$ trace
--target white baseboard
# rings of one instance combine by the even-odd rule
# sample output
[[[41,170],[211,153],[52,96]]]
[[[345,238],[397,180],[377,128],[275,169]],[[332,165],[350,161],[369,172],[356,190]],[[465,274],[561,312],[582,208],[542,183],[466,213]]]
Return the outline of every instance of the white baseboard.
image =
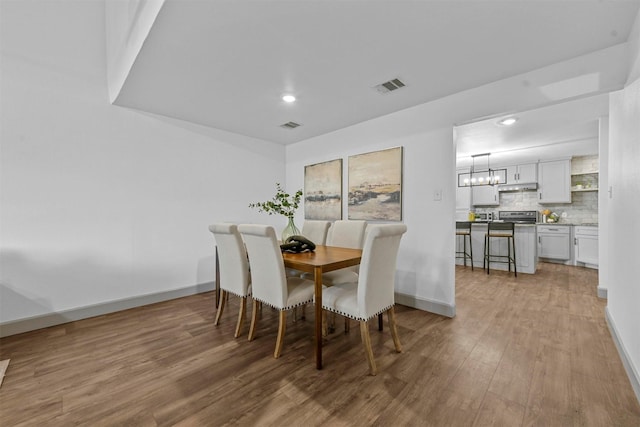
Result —
[[[407,306],[421,310],[430,312],[451,318],[455,317],[456,311],[455,305],[447,304],[443,302],[427,299],[420,298],[413,295],[404,294],[395,292],[395,302],[399,304]]]
[[[607,299],[608,295],[608,292],[606,287],[597,286],[597,294],[598,298],[605,299]]]
[[[215,288],[215,282],[208,282],[200,284],[186,287],[157,293],[144,295],[82,307],[74,309],[40,315],[8,322],[0,324],[0,338],[44,328],[124,310],[196,294],[214,290]]]
[[[634,391],[638,402],[640,402],[640,376],[628,354],[624,345],[620,339],[615,323],[609,312],[609,308],[605,307],[605,313],[606,321],[615,344]]]
[[[124,310],[196,294],[215,290],[215,282],[207,282],[200,284],[158,293],[150,294],[88,306],[11,321],[0,324],[0,338],[40,329]],[[395,293],[395,300],[399,304],[445,316],[451,318],[455,317],[455,306],[438,301],[420,298],[409,294]]]

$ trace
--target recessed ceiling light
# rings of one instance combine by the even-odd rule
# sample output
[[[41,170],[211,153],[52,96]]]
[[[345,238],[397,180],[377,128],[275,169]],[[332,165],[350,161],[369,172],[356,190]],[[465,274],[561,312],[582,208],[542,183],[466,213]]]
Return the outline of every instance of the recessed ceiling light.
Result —
[[[295,96],[291,95],[284,95],[282,98],[282,100],[288,103],[296,102],[294,101],[296,100]]]
[[[518,121],[518,118],[514,117],[508,117],[510,118],[506,118],[499,121],[498,122],[499,125],[508,126],[510,126],[514,124]]]

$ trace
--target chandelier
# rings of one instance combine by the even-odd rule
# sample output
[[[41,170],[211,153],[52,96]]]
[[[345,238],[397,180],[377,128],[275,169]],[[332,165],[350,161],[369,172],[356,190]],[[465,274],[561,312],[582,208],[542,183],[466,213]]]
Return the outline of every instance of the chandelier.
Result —
[[[506,184],[506,169],[490,169],[489,159],[490,153],[484,153],[471,156],[472,158],[472,164],[470,172],[458,173],[458,187],[484,186],[489,185],[493,186],[499,184]],[[483,164],[486,157],[486,168],[482,166],[476,166],[476,158],[479,158]]]

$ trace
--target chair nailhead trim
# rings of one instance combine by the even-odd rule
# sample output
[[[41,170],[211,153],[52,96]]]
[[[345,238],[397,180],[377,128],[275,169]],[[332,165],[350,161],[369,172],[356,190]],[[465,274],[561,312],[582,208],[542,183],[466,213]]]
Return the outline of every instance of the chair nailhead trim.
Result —
[[[273,308],[279,310],[288,310],[307,304],[313,303],[313,299],[299,303],[294,305],[282,307],[278,307],[270,303],[260,299],[253,297],[253,299]]]
[[[392,304],[372,315],[368,318],[352,316],[352,315],[324,306],[322,308],[331,312],[342,315],[342,316],[347,317],[354,320],[361,321],[367,321],[385,312],[391,308],[396,304]]]
[[[251,294],[250,292],[245,295],[242,295],[226,289],[221,289],[228,293],[236,296],[241,298],[251,296]]]

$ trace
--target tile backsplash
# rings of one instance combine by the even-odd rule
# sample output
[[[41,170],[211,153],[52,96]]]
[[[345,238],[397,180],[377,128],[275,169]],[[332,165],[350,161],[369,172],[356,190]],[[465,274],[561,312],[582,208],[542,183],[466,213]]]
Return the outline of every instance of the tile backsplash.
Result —
[[[566,212],[566,218],[561,218],[560,223],[582,224],[587,223],[598,223],[598,191],[572,191],[572,204],[548,204],[542,205],[538,204],[538,196],[536,191],[521,191],[519,192],[499,192],[500,205],[496,207],[476,208],[476,212],[490,212],[502,210],[535,210],[539,212],[546,208],[560,215]],[[576,189],[579,184],[584,189],[596,189],[598,185],[598,156],[583,156],[572,158],[572,175],[571,180],[572,188]]]
[[[572,203],[568,204],[548,204],[542,205],[538,204],[538,196],[536,191],[522,191],[520,192],[501,192],[499,196],[500,198],[500,205],[496,207],[486,208],[476,208],[475,212],[483,212],[505,210],[534,210],[539,212],[545,209],[548,209],[560,215],[565,212],[568,217],[560,219],[560,223],[568,223],[577,224],[598,222],[598,191],[582,192],[576,192],[572,193]]]
[[[571,160],[571,172],[573,176],[573,174],[596,173],[599,171],[599,156],[595,155],[590,156],[583,156],[573,157]]]

